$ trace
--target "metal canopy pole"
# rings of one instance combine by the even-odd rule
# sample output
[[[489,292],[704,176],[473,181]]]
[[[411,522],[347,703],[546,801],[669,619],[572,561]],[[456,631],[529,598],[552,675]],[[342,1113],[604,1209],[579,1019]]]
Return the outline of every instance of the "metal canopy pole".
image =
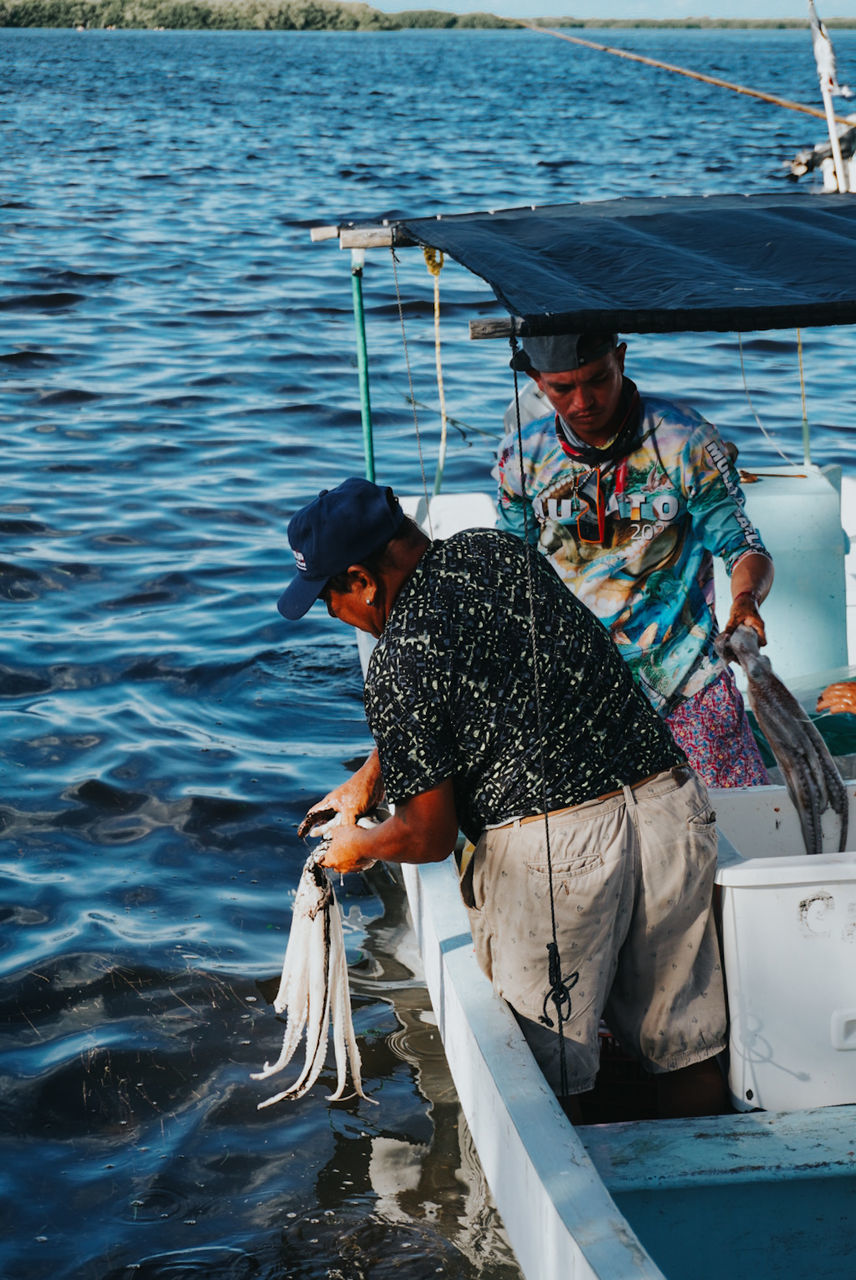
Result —
[[[357,356],[365,468],[365,477],[371,481],[375,481],[375,472],[366,335],[362,287],[362,278],[365,259],[364,249],[351,249],[351,270],[353,305],[357,344]]]

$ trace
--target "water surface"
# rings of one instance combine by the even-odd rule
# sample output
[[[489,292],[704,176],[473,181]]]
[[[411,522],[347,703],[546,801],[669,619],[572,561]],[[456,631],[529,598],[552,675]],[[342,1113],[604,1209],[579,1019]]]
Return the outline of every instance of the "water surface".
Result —
[[[368,748],[354,640],[318,610],[289,631],[274,608],[289,571],[287,516],[312,494],[363,469],[348,256],[309,239],[309,227],[342,219],[656,193],[783,190],[790,156],[823,136],[823,122],[528,32],[273,33],[11,31],[0,32],[3,262],[0,410],[3,432],[0,796],[0,997],[6,1030],[2,1046],[0,1272],[10,1280],[129,1280],[133,1277],[432,1277],[512,1279],[517,1273],[471,1152],[409,939],[400,891],[384,874],[353,878],[342,892],[366,1087],[376,1102],[326,1103],[331,1073],[304,1100],[257,1112],[268,1087],[248,1076],[277,1051],[282,1030],[255,984],[279,971],[304,847],[295,829],[308,805],[341,779]],[[795,334],[632,339],[628,367],[641,385],[688,397],[755,458],[799,457],[802,415]],[[422,484],[411,388],[429,485],[438,450],[431,280],[418,254],[372,255],[365,278],[379,479],[416,491]],[[442,274],[443,372],[452,427],[445,488],[461,492],[485,486],[510,385],[505,348],[468,343],[468,319],[495,309],[487,288],[449,264]],[[610,32],[591,37],[797,100],[819,99],[807,32]],[[841,329],[803,335],[809,416],[820,428],[819,461],[846,461],[854,423],[852,337]],[[856,79],[856,32],[835,35],[841,79]]]

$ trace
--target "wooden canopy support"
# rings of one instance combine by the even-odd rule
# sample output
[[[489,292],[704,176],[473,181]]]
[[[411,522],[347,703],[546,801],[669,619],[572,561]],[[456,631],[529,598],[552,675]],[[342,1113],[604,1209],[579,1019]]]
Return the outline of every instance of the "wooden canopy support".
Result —
[[[393,224],[385,222],[381,224],[362,226],[344,225],[340,226],[330,225],[312,228],[310,233],[313,243],[338,238],[340,248],[344,250],[398,247],[403,246],[411,246],[416,243]]]
[[[481,320],[470,320],[469,325],[469,335],[472,340],[506,338],[521,332],[521,322],[518,318],[507,315],[496,319]]]
[[[310,228],[310,238],[315,243],[338,239],[340,249],[347,250],[416,246],[417,242],[403,233],[401,229],[390,222],[371,226],[349,226],[327,225]],[[494,319],[469,321],[469,335],[471,339],[506,338],[520,331],[520,321],[514,317],[505,316]]]

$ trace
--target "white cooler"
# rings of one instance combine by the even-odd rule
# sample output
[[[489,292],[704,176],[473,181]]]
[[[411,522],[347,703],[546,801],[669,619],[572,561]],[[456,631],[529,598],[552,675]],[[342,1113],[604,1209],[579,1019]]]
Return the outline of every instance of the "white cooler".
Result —
[[[856,1102],[856,853],[741,857],[720,832],[721,856],[716,882],[721,886],[723,944],[730,1024],[729,1088],[736,1108],[786,1111]]]

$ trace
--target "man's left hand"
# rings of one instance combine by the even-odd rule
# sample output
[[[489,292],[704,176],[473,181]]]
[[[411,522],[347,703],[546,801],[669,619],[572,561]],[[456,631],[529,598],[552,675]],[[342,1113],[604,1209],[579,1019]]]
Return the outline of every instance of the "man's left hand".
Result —
[[[325,850],[320,862],[326,869],[336,871],[341,874],[352,873],[366,870],[373,865],[376,859],[371,852],[371,831],[357,826],[341,825],[333,829],[325,841]]]

